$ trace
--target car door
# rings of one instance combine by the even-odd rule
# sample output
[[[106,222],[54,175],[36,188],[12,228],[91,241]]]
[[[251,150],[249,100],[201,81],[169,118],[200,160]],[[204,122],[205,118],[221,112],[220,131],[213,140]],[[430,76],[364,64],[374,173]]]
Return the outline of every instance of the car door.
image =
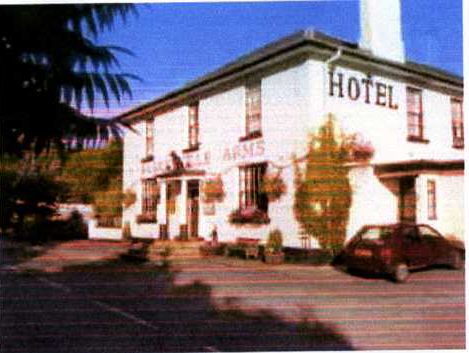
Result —
[[[431,254],[428,243],[424,241],[420,235],[416,226],[410,225],[412,226],[404,226],[401,228],[402,244],[402,257],[407,261],[408,265],[412,268],[422,267],[427,265],[429,256]]]
[[[422,241],[425,243],[429,253],[427,260],[427,265],[440,264],[446,263],[448,257],[451,250],[447,242],[437,231],[430,227],[426,225],[421,225],[417,227]]]

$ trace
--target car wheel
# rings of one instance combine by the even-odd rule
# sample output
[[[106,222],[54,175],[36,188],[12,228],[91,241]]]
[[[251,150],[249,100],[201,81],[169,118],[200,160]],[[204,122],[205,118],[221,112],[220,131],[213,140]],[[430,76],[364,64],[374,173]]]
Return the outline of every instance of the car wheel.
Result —
[[[452,256],[452,260],[451,267],[456,270],[460,270],[464,267],[464,263],[462,255],[460,251],[454,251]]]
[[[408,278],[409,274],[409,270],[407,264],[403,263],[398,263],[394,269],[393,276],[394,281],[398,283],[402,283],[406,281]]]

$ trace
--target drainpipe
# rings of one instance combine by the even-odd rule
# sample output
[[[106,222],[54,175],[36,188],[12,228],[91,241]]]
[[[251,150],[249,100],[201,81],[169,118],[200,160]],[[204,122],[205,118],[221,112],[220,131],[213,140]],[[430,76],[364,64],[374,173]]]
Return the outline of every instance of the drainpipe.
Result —
[[[343,51],[342,47],[339,47],[336,53],[324,62],[323,73],[324,90],[323,91],[323,105],[322,110],[324,115],[325,113],[326,102],[327,96],[327,72],[330,67],[332,63],[340,59],[343,53]]]

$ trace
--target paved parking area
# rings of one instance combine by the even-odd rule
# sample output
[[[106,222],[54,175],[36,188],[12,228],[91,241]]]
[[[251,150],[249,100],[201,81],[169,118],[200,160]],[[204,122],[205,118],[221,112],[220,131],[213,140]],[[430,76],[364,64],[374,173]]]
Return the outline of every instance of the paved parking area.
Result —
[[[14,265],[22,271],[6,266],[0,273],[1,318],[0,327],[1,352],[147,352],[170,351],[256,351],[378,349],[465,349],[464,272],[441,268],[413,273],[408,283],[395,284],[385,279],[352,276],[330,267],[316,267],[296,265],[268,266],[259,262],[220,258],[181,260],[169,262],[167,267],[124,263],[115,259],[125,249],[119,245],[89,242],[50,249],[31,261],[37,267],[26,270],[25,262]],[[40,259],[44,260],[46,271],[40,268]],[[53,259],[56,253],[62,254],[60,259]]]

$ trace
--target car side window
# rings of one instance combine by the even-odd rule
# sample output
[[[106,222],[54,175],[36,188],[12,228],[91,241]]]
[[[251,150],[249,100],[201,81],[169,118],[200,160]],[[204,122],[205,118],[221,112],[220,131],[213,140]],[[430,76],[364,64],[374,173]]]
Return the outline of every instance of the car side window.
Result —
[[[429,227],[425,226],[418,226],[419,232],[422,238],[426,239],[430,239],[441,238],[440,234],[438,233],[434,230]]]
[[[406,227],[402,229],[402,233],[403,237],[406,241],[418,241],[419,239],[419,237],[417,231],[415,227]]]

